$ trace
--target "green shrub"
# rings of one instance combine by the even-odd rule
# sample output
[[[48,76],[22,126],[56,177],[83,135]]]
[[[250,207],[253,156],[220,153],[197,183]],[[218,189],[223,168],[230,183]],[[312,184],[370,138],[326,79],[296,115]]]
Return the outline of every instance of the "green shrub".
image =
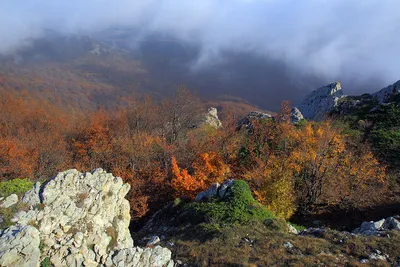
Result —
[[[275,216],[270,211],[255,200],[251,194],[250,188],[246,182],[237,180],[229,190],[228,189],[227,196],[222,200],[215,200],[207,202],[193,202],[186,205],[184,209],[187,211],[182,214],[190,217],[193,223],[205,222],[213,224],[245,224],[254,221],[263,221],[269,218],[273,218]]]
[[[12,194],[16,194],[20,196],[21,195],[32,188],[34,183],[26,179],[14,179],[8,181],[0,182],[0,197],[6,197]]]

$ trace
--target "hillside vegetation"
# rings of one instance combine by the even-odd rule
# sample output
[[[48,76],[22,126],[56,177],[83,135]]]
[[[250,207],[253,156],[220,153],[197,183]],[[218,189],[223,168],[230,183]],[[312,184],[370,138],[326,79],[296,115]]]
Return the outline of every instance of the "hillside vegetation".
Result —
[[[257,200],[279,217],[289,218],[295,214],[312,214],[322,210],[339,209],[343,210],[368,208],[392,203],[386,171],[389,161],[379,161],[380,154],[370,148],[372,143],[357,139],[346,131],[347,127],[330,121],[290,123],[290,108],[288,103],[283,103],[280,113],[275,118],[253,119],[251,128],[240,127],[237,116],[227,113],[223,122],[224,127],[216,129],[203,122],[206,109],[198,97],[184,87],[180,87],[175,95],[158,102],[148,97],[126,100],[118,109],[99,109],[93,112],[81,112],[77,109],[72,112],[52,102],[27,94],[13,91],[1,93],[0,111],[2,115],[0,120],[0,175],[2,181],[23,178],[35,181],[53,176],[56,172],[71,168],[87,171],[100,166],[110,172],[121,177],[133,187],[129,194],[133,221],[138,221],[153,213],[177,196],[191,199],[215,182],[222,183],[227,177],[247,181]]]

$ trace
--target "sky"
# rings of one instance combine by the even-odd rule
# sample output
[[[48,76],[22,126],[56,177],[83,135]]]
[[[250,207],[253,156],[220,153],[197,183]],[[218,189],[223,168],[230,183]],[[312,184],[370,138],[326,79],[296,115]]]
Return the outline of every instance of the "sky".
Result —
[[[23,46],[27,46],[32,38],[40,38],[46,29],[50,28],[65,34],[87,34],[113,27],[130,27],[138,29],[141,36],[157,33],[167,34],[180,40],[198,45],[201,51],[191,67],[194,70],[203,69],[226,60],[222,55],[227,51],[254,55],[275,62],[280,62],[291,68],[293,74],[284,77],[295,81],[301,76],[313,75],[324,81],[333,81],[340,79],[357,90],[367,84],[388,85],[400,79],[400,8],[400,1],[396,0],[67,0],[0,0],[0,54],[8,54]]]

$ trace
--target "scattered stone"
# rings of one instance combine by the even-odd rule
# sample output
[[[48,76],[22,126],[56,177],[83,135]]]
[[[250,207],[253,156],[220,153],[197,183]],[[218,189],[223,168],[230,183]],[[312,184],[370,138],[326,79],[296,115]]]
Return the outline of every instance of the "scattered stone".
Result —
[[[369,259],[372,260],[378,260],[387,261],[389,257],[388,255],[384,254],[382,254],[382,252],[378,250],[375,250],[374,252],[369,255]]]
[[[284,245],[285,248],[290,250],[294,248],[294,245],[290,242],[285,242]]]
[[[6,197],[2,204],[1,203],[0,208],[8,208],[16,204],[17,202],[18,204],[18,196],[15,194],[11,194],[10,196]]]
[[[292,234],[296,234],[295,235],[299,234],[299,231],[294,227],[290,224],[289,223],[287,224],[288,228],[288,232]]]
[[[159,237],[157,236],[152,236],[148,242],[147,241],[146,247],[152,247],[154,246],[161,241]]]
[[[378,221],[363,222],[360,227],[355,229],[353,232],[354,234],[373,235],[380,235],[386,231],[391,230],[395,230],[400,231],[400,220],[399,216],[394,216],[386,219],[382,219]]]

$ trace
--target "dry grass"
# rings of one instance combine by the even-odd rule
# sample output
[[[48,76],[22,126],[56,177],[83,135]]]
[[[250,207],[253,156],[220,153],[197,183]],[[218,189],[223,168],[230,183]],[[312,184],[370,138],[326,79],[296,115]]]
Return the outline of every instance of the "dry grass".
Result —
[[[397,262],[400,258],[400,234],[396,232],[389,232],[390,238],[384,237],[377,237],[355,236],[327,229],[320,238],[308,236],[297,236],[272,230],[260,223],[254,223],[248,226],[238,226],[222,229],[220,235],[209,239],[191,238],[182,234],[168,237],[163,245],[167,245],[166,241],[172,242],[176,245],[169,248],[173,251],[173,257],[192,266],[361,266],[360,260],[367,258],[375,249],[389,255],[389,262],[379,261],[369,261],[368,266],[389,266]],[[294,248],[284,247],[284,242],[290,242]]]

